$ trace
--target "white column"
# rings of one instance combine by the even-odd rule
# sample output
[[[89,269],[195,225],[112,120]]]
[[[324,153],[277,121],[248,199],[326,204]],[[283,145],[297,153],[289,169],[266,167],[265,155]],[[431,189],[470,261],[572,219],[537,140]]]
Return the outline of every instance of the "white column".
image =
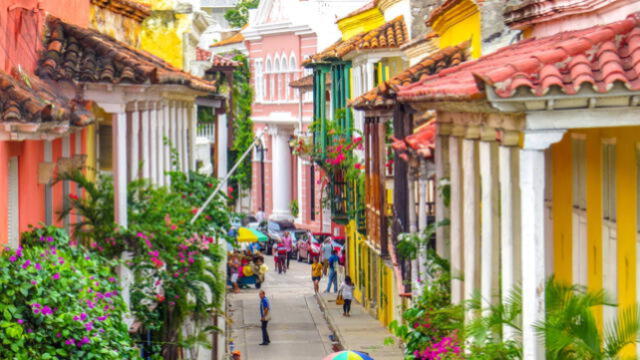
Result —
[[[163,184],[168,187],[171,183],[168,174],[167,176],[167,171],[171,170],[171,150],[169,145],[164,143],[165,141],[170,142],[174,139],[171,135],[171,127],[172,129],[171,121],[173,114],[172,101],[168,101],[164,107],[164,118],[162,122],[164,127],[163,131],[162,150],[163,163],[162,168],[162,172]]]
[[[448,151],[447,140],[443,135],[443,130],[444,124],[440,124],[438,128],[438,135],[436,139],[435,166],[437,190],[436,191],[435,218],[436,224],[440,224],[447,216],[443,197],[438,189],[443,185],[442,179],[449,177],[445,173],[445,166],[446,156],[445,151]],[[446,234],[445,230],[443,226],[436,226],[436,251],[439,256],[446,259],[450,259],[450,251],[448,251],[450,246],[445,238]]]
[[[477,197],[478,185],[476,180],[477,176],[476,155],[476,140],[465,138],[462,143],[462,153],[463,185],[464,196],[463,201],[463,228],[464,250],[464,301],[472,300],[474,292],[478,290],[476,282],[477,270],[478,271],[476,257],[478,248],[477,244],[478,218],[478,201]],[[469,311],[465,316],[465,321],[469,320],[475,315]]]
[[[184,166],[183,157],[184,153],[183,144],[183,139],[182,134],[184,130],[184,122],[185,122],[183,109],[182,102],[176,102],[175,107],[176,116],[175,119],[176,129],[174,133],[175,139],[174,146],[178,154],[177,158],[178,162],[177,171],[184,171]]]
[[[139,177],[139,157],[140,151],[139,142],[140,120],[140,105],[136,102],[132,102],[127,110],[131,112],[131,142],[129,150],[131,158],[131,161],[129,169],[130,174],[129,177],[132,181]]]
[[[275,129],[272,132],[273,156],[273,169],[272,178],[273,208],[272,217],[276,219],[291,219],[291,215],[289,207],[291,200],[291,155],[289,145],[289,133],[279,129]]]
[[[179,152],[180,150],[178,142],[178,135],[180,128],[180,115],[178,110],[179,103],[173,100],[171,107],[170,129],[171,133],[171,148],[178,152],[178,156],[177,158],[178,164],[173,164],[174,159],[171,157],[173,156],[170,152],[170,169],[174,171],[179,171],[180,169]]]
[[[113,115],[112,121],[113,147],[113,158],[114,196],[115,221],[119,226],[127,227],[128,223],[127,208],[127,118],[126,113],[124,110]]]
[[[159,154],[157,145],[158,139],[159,115],[159,107],[157,102],[151,102],[150,105],[150,131],[148,136],[149,140],[150,155],[149,168],[149,175],[151,183],[157,185],[158,183],[158,158]]]
[[[181,136],[182,140],[182,169],[184,172],[188,172],[190,168],[189,138],[190,130],[191,126],[190,125],[190,108],[187,102],[182,102],[181,111],[183,115],[182,128]]]
[[[523,356],[524,360],[535,360],[544,358],[544,344],[536,335],[534,325],[545,318],[545,249],[544,226],[544,208],[545,162],[544,151],[549,145],[562,139],[563,131],[540,131],[542,132],[525,133],[524,138],[523,149],[519,150],[520,163],[521,225],[522,292]]]
[[[492,150],[494,145],[494,141],[479,141],[479,155],[481,182],[481,251],[481,289],[482,305],[485,309],[492,305],[497,295],[498,263],[496,256],[497,242],[497,230],[494,226],[499,215],[496,209],[495,197],[497,194],[496,182],[494,176],[495,163]]]
[[[227,114],[220,114],[217,121],[216,125],[218,128],[218,137],[216,142],[217,150],[217,175],[218,179],[222,180],[227,174],[228,168],[228,147],[227,124]],[[226,183],[223,187],[226,188]]]
[[[457,304],[461,304],[463,299],[462,290],[462,282],[460,279],[463,267],[462,219],[461,204],[462,195],[460,158],[459,139],[457,136],[450,136],[449,141],[450,163],[450,177],[451,187],[450,211],[451,215],[450,224],[451,254],[452,295],[452,303]]]
[[[150,153],[151,155],[150,134],[151,133],[150,126],[151,128],[150,121],[151,103],[147,102],[142,110],[141,135],[141,144],[140,142],[141,149],[140,153],[142,158],[140,159],[142,162],[142,177],[149,180],[151,179],[151,175],[150,170],[151,164]]]
[[[421,159],[419,171],[419,179],[418,183],[419,187],[418,205],[418,226],[420,233],[424,233],[427,227],[427,209],[426,205],[427,197],[428,173],[427,161]],[[427,259],[427,245],[425,242],[418,250],[418,259],[417,268],[418,272],[417,276],[419,281],[417,291],[421,293],[426,280],[424,270]]]
[[[197,104],[193,103],[191,107],[191,114],[189,132],[189,144],[190,168],[192,171],[196,171],[196,140],[197,136],[198,116],[198,108]]]
[[[513,201],[512,158],[512,151],[513,147],[505,146],[500,146],[499,151],[499,167],[500,189],[500,236],[501,244],[500,248],[501,278],[501,297],[503,302],[508,299],[516,284],[515,267],[514,257],[520,255],[515,253],[514,238],[514,222],[513,218],[514,210]],[[506,340],[514,340],[516,335],[512,327],[505,325],[503,328],[503,338]],[[504,143],[504,134],[503,136],[503,145]]]

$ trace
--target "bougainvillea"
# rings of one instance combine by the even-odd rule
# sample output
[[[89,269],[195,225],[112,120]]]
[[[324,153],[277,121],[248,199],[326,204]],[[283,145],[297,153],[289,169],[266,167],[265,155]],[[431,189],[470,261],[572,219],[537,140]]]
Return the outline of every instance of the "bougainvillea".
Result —
[[[51,227],[35,228],[23,234],[20,247],[16,249],[5,248],[0,257],[0,328],[0,359],[129,359],[138,358],[137,351],[122,319],[125,308],[114,274],[111,270],[111,262],[99,255],[88,252],[81,247],[69,246],[69,239],[64,230]]]

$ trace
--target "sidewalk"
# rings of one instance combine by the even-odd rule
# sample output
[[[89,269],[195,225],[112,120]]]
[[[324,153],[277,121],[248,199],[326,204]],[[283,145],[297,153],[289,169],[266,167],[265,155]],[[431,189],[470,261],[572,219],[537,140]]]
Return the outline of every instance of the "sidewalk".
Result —
[[[384,340],[392,335],[378,320],[370,316],[358,302],[354,301],[351,306],[351,317],[346,317],[342,316],[342,307],[335,304],[336,294],[331,294],[320,294],[317,296],[318,302],[323,311],[330,326],[345,350],[353,350],[367,352],[375,360],[399,360],[404,358],[402,350],[396,345],[392,345],[384,346]]]

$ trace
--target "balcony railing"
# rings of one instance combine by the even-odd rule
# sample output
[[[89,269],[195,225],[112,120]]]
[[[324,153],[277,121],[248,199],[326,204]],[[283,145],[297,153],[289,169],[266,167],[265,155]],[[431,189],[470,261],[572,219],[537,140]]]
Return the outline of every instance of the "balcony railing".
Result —
[[[198,125],[197,134],[198,137],[204,138],[210,141],[211,142],[215,142],[215,125],[211,123],[203,123],[205,124],[200,124]]]

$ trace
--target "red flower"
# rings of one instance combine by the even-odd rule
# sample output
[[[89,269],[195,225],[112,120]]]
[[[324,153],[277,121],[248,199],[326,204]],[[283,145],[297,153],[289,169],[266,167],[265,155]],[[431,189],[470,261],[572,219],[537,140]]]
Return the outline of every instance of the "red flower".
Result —
[[[191,212],[192,214],[196,214],[198,212],[198,208],[192,208]]]
[[[157,268],[161,268],[164,264],[165,263],[157,258],[153,257],[152,259],[151,257],[151,261]]]
[[[354,168],[359,170],[363,169],[363,165],[360,163],[356,163],[355,165],[354,163]]]
[[[71,199],[75,200],[79,200],[79,197],[76,195],[72,193],[71,193],[67,196]]]
[[[165,299],[165,297],[163,295],[159,294],[157,294],[156,297],[156,299],[158,302],[159,303],[163,302]]]
[[[209,188],[213,188],[213,184],[212,183],[208,183],[207,185]]]

